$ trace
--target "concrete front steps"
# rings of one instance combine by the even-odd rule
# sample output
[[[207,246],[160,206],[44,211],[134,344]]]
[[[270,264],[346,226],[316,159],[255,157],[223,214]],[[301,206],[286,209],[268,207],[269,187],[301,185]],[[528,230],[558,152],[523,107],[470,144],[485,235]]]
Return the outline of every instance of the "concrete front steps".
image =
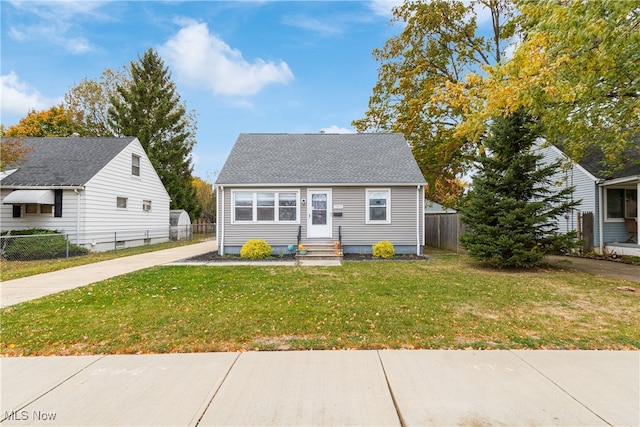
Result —
[[[301,253],[302,252],[299,248],[296,254],[296,259],[299,265],[341,265],[341,261],[343,257],[342,251],[340,248],[336,249],[333,242],[329,243],[309,243],[301,242],[307,253]]]

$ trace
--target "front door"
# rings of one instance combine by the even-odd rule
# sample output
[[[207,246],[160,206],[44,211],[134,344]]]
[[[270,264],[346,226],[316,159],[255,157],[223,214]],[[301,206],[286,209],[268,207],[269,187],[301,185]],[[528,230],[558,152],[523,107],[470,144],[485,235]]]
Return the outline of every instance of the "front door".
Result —
[[[308,190],[307,215],[307,237],[311,238],[332,237],[332,221],[331,212],[332,194],[330,189],[314,190]]]

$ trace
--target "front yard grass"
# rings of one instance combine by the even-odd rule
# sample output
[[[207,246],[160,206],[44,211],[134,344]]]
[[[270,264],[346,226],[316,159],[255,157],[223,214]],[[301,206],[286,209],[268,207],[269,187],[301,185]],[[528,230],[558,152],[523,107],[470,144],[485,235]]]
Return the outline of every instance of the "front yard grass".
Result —
[[[345,262],[342,267],[167,266],[148,269],[52,296],[6,308],[1,312],[2,328],[0,353],[10,356],[59,354],[146,353],[255,350],[420,348],[437,349],[489,349],[528,348],[571,349],[640,349],[640,288],[634,283],[555,268],[526,271],[498,271],[486,269],[466,257],[440,255],[433,261]]]

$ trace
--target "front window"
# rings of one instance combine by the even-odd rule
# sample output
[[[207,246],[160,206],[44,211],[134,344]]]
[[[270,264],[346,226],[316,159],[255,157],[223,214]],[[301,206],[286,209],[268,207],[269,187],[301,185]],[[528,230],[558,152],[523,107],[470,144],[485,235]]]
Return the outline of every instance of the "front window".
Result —
[[[375,190],[367,190],[367,204],[366,223],[391,223],[390,212],[390,190]]]
[[[296,222],[298,219],[298,198],[299,196],[297,192],[259,192],[239,191],[233,193],[233,222]]]
[[[612,189],[608,188],[606,194],[607,219],[619,219],[637,217],[637,190],[625,189]]]

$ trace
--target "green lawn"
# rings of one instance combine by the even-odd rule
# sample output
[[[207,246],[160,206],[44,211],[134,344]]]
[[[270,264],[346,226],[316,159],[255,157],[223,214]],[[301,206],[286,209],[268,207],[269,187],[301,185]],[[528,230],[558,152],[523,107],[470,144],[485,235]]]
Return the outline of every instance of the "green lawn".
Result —
[[[637,284],[550,267],[533,271],[497,271],[486,269],[464,257],[440,254],[434,261],[346,262],[340,267],[232,266],[228,267],[184,266],[158,267],[119,277],[82,288],[3,309],[0,353],[11,356],[26,355],[173,352],[296,349],[460,348],[640,349],[640,289]]]

